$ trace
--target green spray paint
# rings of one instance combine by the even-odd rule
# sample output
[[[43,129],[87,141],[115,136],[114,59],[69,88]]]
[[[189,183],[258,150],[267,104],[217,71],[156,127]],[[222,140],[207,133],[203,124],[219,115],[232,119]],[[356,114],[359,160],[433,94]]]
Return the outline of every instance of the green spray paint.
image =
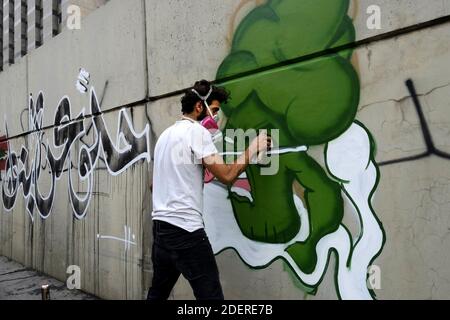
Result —
[[[350,61],[352,51],[348,50],[296,64],[272,69],[222,84],[232,93],[232,100],[221,108],[228,119],[225,129],[279,129],[279,147],[289,147],[301,145],[321,145],[336,138],[349,128],[355,118],[359,99],[359,79]],[[250,239],[267,243],[287,243],[299,232],[301,223],[293,199],[293,184],[296,180],[305,189],[304,198],[310,221],[310,233],[306,242],[297,242],[286,249],[303,272],[312,273],[317,263],[315,249],[318,241],[326,235],[337,230],[343,218],[343,201],[339,184],[329,178],[325,170],[306,153],[280,154],[280,170],[276,175],[262,176],[257,165],[250,165],[246,171],[251,188],[252,201],[230,191],[230,198],[236,219],[243,234]],[[234,36],[231,52],[222,63],[217,73],[218,79],[274,64],[353,41],[355,36],[353,24],[347,15],[349,0],[272,0],[250,12],[239,26]]]

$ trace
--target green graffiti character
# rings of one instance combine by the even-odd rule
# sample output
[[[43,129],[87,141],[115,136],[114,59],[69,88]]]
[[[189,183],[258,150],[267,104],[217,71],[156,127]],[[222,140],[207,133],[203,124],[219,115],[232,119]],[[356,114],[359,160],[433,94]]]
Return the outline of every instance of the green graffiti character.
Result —
[[[352,50],[337,52],[301,62],[291,60],[328,49],[353,41],[356,35],[351,19],[347,15],[349,0],[272,0],[250,12],[240,24],[234,36],[231,51],[218,69],[217,80],[242,73],[244,75],[222,83],[232,94],[232,100],[221,108],[228,120],[224,129],[279,129],[279,147],[322,145],[340,136],[354,121],[359,101],[359,79],[350,61]],[[269,243],[287,243],[299,233],[301,222],[294,201],[293,183],[297,181],[304,189],[304,201],[308,212],[310,225],[309,236],[305,242],[296,242],[286,249],[303,272],[312,273],[317,263],[316,246],[319,240],[339,227],[343,217],[343,201],[339,184],[332,180],[323,168],[305,152],[279,155],[279,173],[269,176],[261,175],[258,165],[251,165],[246,171],[251,188],[252,200],[229,191],[235,217],[243,234],[253,240]],[[262,71],[249,74],[244,72],[258,69]],[[289,60],[293,62],[281,64]]]

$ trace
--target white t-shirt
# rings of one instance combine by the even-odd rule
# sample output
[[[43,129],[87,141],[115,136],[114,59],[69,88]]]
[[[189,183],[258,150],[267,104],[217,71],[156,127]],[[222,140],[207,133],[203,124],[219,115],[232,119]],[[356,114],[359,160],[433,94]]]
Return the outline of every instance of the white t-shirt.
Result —
[[[186,120],[180,120],[163,132],[157,142],[154,154],[153,185],[153,209],[152,216],[154,220],[164,221],[191,232],[205,227],[202,216],[203,208],[203,172],[202,159],[218,152],[208,131],[197,122]]]

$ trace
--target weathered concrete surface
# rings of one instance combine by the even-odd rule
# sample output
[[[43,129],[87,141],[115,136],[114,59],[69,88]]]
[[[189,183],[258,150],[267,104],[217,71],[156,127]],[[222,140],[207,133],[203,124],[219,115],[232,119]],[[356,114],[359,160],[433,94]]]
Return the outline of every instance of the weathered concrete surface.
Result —
[[[413,161],[382,165],[388,161],[416,155],[426,151],[423,132],[411,97],[405,85],[407,79],[413,80],[436,147],[450,153],[450,77],[449,23],[370,44],[356,49],[351,62],[358,75],[361,94],[356,118],[369,129],[377,145],[376,160],[380,163],[381,180],[372,203],[386,233],[386,242],[381,255],[373,262],[381,268],[381,288],[374,291],[379,299],[446,299],[450,294],[449,218],[449,180],[448,160],[431,156]],[[230,50],[232,37],[240,21],[262,1],[144,0],[114,0],[83,18],[82,30],[67,30],[0,73],[0,114],[6,118],[10,136],[28,130],[28,95],[43,91],[45,97],[44,126],[44,143],[57,155],[62,151],[53,142],[55,125],[54,121],[56,108],[61,98],[66,95],[70,98],[72,120],[84,109],[89,115],[89,99],[74,88],[79,67],[85,67],[91,74],[91,80],[100,101],[104,119],[113,143],[118,149],[125,150],[127,145],[119,134],[119,109],[110,110],[148,97],[186,88],[199,78],[214,79],[218,67]],[[26,212],[26,203],[20,187],[13,212],[0,211],[0,253],[29,267],[64,281],[67,267],[74,264],[82,269],[82,289],[107,299],[144,299],[152,276],[151,253],[151,161],[139,161],[119,175],[112,175],[105,166],[105,159],[98,161],[94,174],[93,195],[86,217],[75,219],[68,194],[68,171],[73,175],[75,190],[80,196],[87,194],[86,180],[81,179],[78,163],[80,148],[95,141],[93,129],[73,145],[66,172],[56,181],[57,195],[50,216],[42,220],[36,212],[33,223]],[[228,299],[337,299],[334,271],[336,259],[332,254],[327,270],[315,296],[306,293],[302,284],[285,262],[278,260],[262,269],[250,269],[232,249],[216,255],[225,295]],[[352,1],[348,14],[353,20],[358,40],[431,20],[450,14],[450,1],[400,0]],[[135,131],[140,132],[149,124],[150,145],[154,145],[156,138],[180,116],[180,95],[142,104],[126,109]],[[374,3],[382,8],[382,30],[367,30],[365,8]],[[39,145],[28,135],[10,140],[11,148],[18,154],[24,145],[30,150],[29,166],[38,160],[32,158]],[[181,278],[171,297],[193,299],[191,287]],[[45,195],[50,189],[50,176],[47,167],[39,178],[39,190]],[[359,234],[359,222],[346,214],[344,222],[355,240]],[[309,154],[324,168],[324,145],[311,147]],[[87,127],[93,122],[88,118],[83,121]],[[134,242],[128,247],[123,240]],[[244,84],[246,79],[236,79]],[[283,95],[274,90],[273,95]]]
[[[55,182],[55,197],[50,215],[45,220],[35,211],[32,221],[25,209],[26,205],[22,187],[18,191],[13,211],[7,212],[2,208],[0,218],[0,249],[3,254],[32,268],[51,275],[62,282],[66,277],[66,268],[71,265],[79,266],[82,274],[81,281],[83,289],[98,296],[111,299],[142,299],[146,286],[143,280],[144,257],[149,262],[149,240],[144,241],[150,228],[148,219],[151,208],[149,189],[149,175],[150,171],[148,163],[138,163],[125,174],[113,176],[108,172],[104,161],[100,160],[95,171],[91,202],[84,219],[76,219],[69,198],[69,179],[67,173]],[[37,159],[33,155],[39,145],[35,137],[28,136],[9,140],[11,150],[17,152],[26,145],[30,153],[29,164],[36,163]],[[102,115],[113,142],[120,146],[120,141],[116,139],[119,127],[117,111]],[[138,107],[133,110],[126,110],[134,120],[134,129],[140,133],[147,124],[144,107]],[[71,171],[75,191],[82,197],[89,193],[86,182],[81,180],[76,165]],[[40,193],[45,196],[49,194],[51,189],[51,174],[48,168],[41,173],[38,184]],[[44,142],[48,139],[50,148],[57,156],[60,150],[53,145],[53,130],[44,130]],[[94,129],[82,139],[87,143],[93,140]],[[134,245],[126,246],[123,241],[102,237],[112,237],[132,241]],[[69,160],[74,164],[78,163],[78,153],[74,152]],[[87,130],[93,121],[88,119],[84,121]],[[72,150],[76,148],[81,141],[75,141]]]
[[[35,271],[24,266],[5,257],[0,256],[0,300],[42,300],[41,289],[42,285],[50,285],[50,300],[95,300],[99,298],[78,290],[71,290],[67,289],[66,284],[53,278]]]
[[[243,18],[253,9],[266,2],[262,0],[210,0],[206,2],[202,0],[145,0],[148,32],[147,37],[149,71],[148,80],[150,95],[155,96],[189,87],[193,84],[194,79],[202,79],[215,80],[218,67],[230,50],[234,32]],[[424,22],[450,14],[450,1],[433,0],[429,1],[411,0],[392,1],[388,0],[351,0],[348,15],[352,18],[356,31],[356,40],[361,40],[378,35]],[[381,7],[381,29],[371,30],[367,28],[367,21],[370,15],[366,13],[367,8],[372,5]],[[314,48],[309,54],[323,49]],[[311,23],[322,23],[311,18]],[[298,57],[293,55],[290,59]]]

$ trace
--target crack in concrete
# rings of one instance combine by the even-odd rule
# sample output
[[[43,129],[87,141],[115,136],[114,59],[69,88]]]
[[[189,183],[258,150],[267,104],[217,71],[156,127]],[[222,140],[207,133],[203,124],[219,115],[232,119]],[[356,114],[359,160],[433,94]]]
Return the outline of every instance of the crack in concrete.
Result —
[[[362,111],[364,109],[373,105],[389,102],[394,102],[399,103],[403,102],[408,99],[413,98],[409,95],[398,99],[389,99],[377,101],[364,105],[359,107],[358,112]],[[416,95],[419,97],[423,97],[427,96],[437,90],[450,86],[450,83],[447,83],[447,84],[435,87],[431,89],[427,92]]]

